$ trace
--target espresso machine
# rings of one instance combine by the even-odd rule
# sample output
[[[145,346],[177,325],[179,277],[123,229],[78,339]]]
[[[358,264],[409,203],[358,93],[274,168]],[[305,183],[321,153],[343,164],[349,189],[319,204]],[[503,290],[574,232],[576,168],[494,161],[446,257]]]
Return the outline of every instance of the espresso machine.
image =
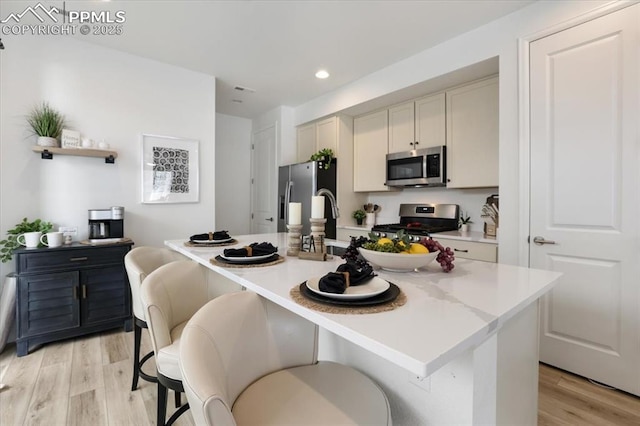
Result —
[[[108,209],[92,209],[88,210],[89,236],[90,243],[101,243],[118,242],[124,238],[124,227],[123,223],[124,215],[124,207],[115,206]]]

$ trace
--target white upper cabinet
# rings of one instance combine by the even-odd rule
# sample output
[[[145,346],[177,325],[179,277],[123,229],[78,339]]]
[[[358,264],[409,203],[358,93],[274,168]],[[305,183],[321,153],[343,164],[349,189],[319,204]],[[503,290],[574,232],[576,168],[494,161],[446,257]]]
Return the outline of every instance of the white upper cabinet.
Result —
[[[498,77],[494,77],[446,91],[446,101],[447,188],[453,188],[495,187],[499,185],[498,176],[498,101]]]
[[[311,155],[316,152],[316,127],[314,122],[310,124],[304,125],[297,128],[297,162],[304,162],[308,161]]]
[[[332,149],[335,155],[337,151],[338,142],[338,120],[336,115],[328,118],[301,126],[297,127],[297,162],[307,162],[311,155],[323,149]]]
[[[337,145],[338,134],[337,117],[333,116],[316,123],[316,152],[325,149],[331,149],[335,154],[337,151]]]
[[[415,131],[416,149],[446,145],[446,109],[445,104],[446,98],[445,93],[441,93],[421,98],[415,101]]]
[[[389,153],[408,151],[414,149],[415,137],[415,120],[414,116],[415,112],[414,106],[414,102],[410,102],[393,107],[388,110],[389,118],[389,135],[388,139],[389,149]]]
[[[435,94],[393,107],[389,109],[389,153],[401,152],[446,144],[445,93]]]
[[[354,160],[353,164],[354,182],[353,189],[357,192],[380,191],[387,191],[390,189],[385,185],[386,177],[386,155],[388,152],[388,110],[384,110],[378,112],[358,117],[354,119]]]

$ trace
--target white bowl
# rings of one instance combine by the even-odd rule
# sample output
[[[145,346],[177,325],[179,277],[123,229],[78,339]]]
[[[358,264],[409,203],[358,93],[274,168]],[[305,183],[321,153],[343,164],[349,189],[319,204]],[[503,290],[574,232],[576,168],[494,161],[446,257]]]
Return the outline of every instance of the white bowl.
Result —
[[[424,254],[414,254],[392,253],[369,250],[360,247],[358,250],[362,256],[369,262],[378,266],[385,270],[395,272],[408,272],[427,265],[437,258],[438,253],[437,251]]]

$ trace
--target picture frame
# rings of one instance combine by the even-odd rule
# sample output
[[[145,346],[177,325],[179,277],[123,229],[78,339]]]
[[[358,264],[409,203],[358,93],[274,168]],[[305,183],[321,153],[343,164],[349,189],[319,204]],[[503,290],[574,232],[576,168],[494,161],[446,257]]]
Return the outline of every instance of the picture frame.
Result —
[[[147,134],[142,134],[141,141],[142,154],[141,159],[142,203],[147,204],[180,203],[190,203],[199,202],[199,141],[185,138]]]

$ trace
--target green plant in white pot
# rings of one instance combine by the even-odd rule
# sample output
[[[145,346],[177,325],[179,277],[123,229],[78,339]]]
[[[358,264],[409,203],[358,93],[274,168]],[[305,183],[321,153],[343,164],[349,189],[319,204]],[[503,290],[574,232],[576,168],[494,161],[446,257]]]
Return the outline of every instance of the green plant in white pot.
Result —
[[[34,107],[27,117],[27,121],[31,127],[32,131],[38,136],[38,140],[37,145],[44,146],[54,147],[59,146],[58,140],[62,132],[65,123],[63,115],[54,109],[47,103],[44,102],[42,104]]]
[[[4,263],[10,261],[12,258],[13,251],[14,251],[21,246],[18,237],[23,234],[32,232],[48,233],[53,227],[52,223],[38,219],[30,221],[25,217],[21,222],[15,225],[15,227],[7,231],[8,235],[6,239],[0,241],[0,260]]]

